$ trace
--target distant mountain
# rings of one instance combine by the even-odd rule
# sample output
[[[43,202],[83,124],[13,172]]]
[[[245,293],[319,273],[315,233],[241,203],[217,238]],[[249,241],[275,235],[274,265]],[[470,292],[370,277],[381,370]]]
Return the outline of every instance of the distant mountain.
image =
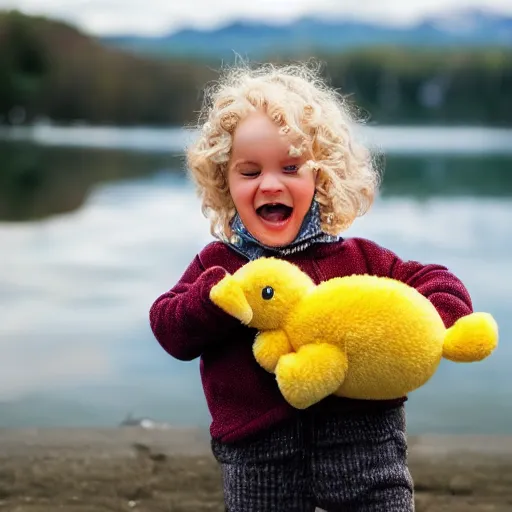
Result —
[[[104,43],[139,53],[162,55],[230,58],[236,53],[248,58],[258,58],[280,55],[294,56],[306,53],[331,52],[340,52],[356,48],[380,45],[389,45],[415,47],[486,47],[495,46],[512,48],[512,17],[475,9],[447,13],[427,18],[413,26],[401,27],[354,21],[304,18],[289,24],[280,26],[261,23],[237,22],[215,30],[204,30],[186,29],[159,37],[148,37],[132,35],[102,37]]]

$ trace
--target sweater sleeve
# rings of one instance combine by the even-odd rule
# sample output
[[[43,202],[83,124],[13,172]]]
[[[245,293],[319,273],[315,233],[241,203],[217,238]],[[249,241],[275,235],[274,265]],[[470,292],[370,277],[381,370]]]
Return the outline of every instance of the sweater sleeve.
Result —
[[[470,295],[463,283],[444,266],[436,264],[423,264],[416,261],[404,261],[391,251],[381,247],[374,243],[364,240],[359,240],[359,247],[366,261],[369,273],[392,278],[403,282],[414,288],[424,296],[429,299],[440,315],[447,328],[454,324],[458,319],[473,312],[473,308]]]
[[[173,288],[156,299],[150,309],[150,326],[158,342],[171,356],[184,361],[189,361],[199,357],[210,343],[219,342],[229,331],[233,327],[239,324],[237,320],[226,313],[210,301],[209,294],[212,287],[216,284],[226,275],[226,271],[220,266],[213,266],[207,269],[203,267],[200,259],[197,255],[179,281]]]

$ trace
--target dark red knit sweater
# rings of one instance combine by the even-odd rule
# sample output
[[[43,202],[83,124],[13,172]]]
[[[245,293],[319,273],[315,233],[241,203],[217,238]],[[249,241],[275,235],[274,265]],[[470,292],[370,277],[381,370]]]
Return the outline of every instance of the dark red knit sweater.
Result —
[[[274,376],[261,368],[252,355],[252,345],[256,331],[243,326],[208,300],[210,290],[227,272],[233,273],[245,263],[246,259],[221,242],[212,242],[193,261],[175,286],[156,300],[150,309],[150,323],[156,339],[171,356],[187,361],[200,357],[201,376],[207,402],[212,418],[210,431],[213,438],[226,442],[236,441],[265,429],[297,413],[283,398],[278,389]],[[432,302],[448,327],[460,317],[472,312],[471,298],[463,284],[442,265],[423,265],[417,262],[401,260],[393,253],[365,239],[348,239],[334,243],[318,244],[286,258],[297,265],[317,283],[334,277],[365,273],[390,277],[404,282],[415,288]],[[365,401],[329,397],[312,407],[321,410],[327,409],[344,411],[355,408],[389,407],[403,402],[405,398],[396,401]]]

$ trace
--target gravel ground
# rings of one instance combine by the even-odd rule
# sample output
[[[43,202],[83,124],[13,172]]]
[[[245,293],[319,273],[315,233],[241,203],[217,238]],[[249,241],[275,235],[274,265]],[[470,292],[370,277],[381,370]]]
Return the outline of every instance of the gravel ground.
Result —
[[[129,511],[152,512],[183,512],[224,511],[219,470],[209,451],[208,432],[188,429],[148,430],[135,427],[106,429],[78,429],[0,430],[0,511],[21,512],[52,512],[57,510],[75,512],[116,512]],[[410,438],[410,466],[415,482],[417,512],[481,512],[485,511],[512,512],[512,437],[457,437],[425,436]]]

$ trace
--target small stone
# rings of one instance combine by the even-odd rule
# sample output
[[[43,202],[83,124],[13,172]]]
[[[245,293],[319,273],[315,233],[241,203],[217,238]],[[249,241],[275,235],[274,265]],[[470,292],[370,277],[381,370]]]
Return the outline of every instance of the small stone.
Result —
[[[128,502],[128,506],[131,508],[132,508],[136,507],[137,503],[135,502],[137,501],[131,500]]]

